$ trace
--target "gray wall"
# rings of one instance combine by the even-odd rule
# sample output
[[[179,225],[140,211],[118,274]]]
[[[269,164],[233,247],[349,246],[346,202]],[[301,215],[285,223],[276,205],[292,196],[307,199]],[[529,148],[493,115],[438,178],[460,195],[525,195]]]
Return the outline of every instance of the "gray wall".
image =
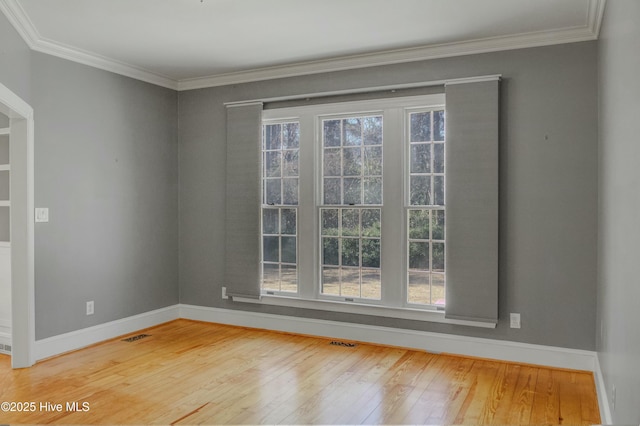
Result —
[[[597,192],[597,43],[581,43],[444,59],[180,92],[179,96],[180,190],[180,302],[189,304],[249,310],[483,337],[590,350],[595,350]],[[500,73],[504,78],[501,91],[499,325],[494,330],[343,314],[238,304],[222,300],[225,229],[225,102],[323,91],[444,79]],[[510,329],[508,323],[509,312],[522,313],[522,330]]]
[[[6,18],[4,14],[0,12],[0,82],[27,102],[30,102],[30,60],[31,56],[30,49]]]
[[[616,403],[612,415],[615,424],[640,424],[640,410],[638,406],[640,391],[640,370],[637,365],[640,358],[640,310],[637,305],[640,300],[640,227],[638,219],[640,210],[640,150],[638,121],[640,116],[640,3],[636,0],[616,0],[607,2],[599,46],[599,67],[600,101],[599,266],[597,347],[609,400],[612,406],[612,387],[616,387]]]
[[[32,105],[35,116],[35,206],[49,208],[50,223],[35,223],[35,272],[36,338],[40,339],[164,307],[178,303],[178,185],[177,92],[40,53],[33,52],[31,60]],[[85,316],[85,301],[95,300],[95,316]]]

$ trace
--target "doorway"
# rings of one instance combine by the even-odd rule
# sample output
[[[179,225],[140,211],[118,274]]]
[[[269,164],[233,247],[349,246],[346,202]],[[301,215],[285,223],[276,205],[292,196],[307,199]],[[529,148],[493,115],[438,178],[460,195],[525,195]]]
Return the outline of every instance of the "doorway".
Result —
[[[35,343],[34,274],[34,191],[33,169],[34,132],[33,109],[24,101],[5,86],[0,83],[0,133],[7,145],[6,162],[2,160],[3,141],[0,141],[0,209],[7,208],[4,212],[0,210],[0,283],[4,272],[10,283],[9,287],[4,289],[0,288],[0,296],[10,293],[10,304],[0,305],[0,315],[9,317],[3,320],[0,316],[0,325],[4,324],[10,337],[9,344],[3,343],[3,352],[9,345],[13,368],[29,367],[35,363],[34,347]],[[1,252],[3,242],[6,250],[9,271],[3,271]],[[2,173],[6,174],[6,180],[3,184]],[[3,222],[6,227],[3,232]]]

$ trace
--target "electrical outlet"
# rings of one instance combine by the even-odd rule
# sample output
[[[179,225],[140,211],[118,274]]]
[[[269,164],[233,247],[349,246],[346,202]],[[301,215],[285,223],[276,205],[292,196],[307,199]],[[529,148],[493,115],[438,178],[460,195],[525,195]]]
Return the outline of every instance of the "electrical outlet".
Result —
[[[49,209],[47,208],[35,208],[35,222],[49,222]]]
[[[86,315],[93,315],[94,313],[94,301],[90,301],[86,302]]]
[[[520,313],[511,313],[510,316],[510,327],[520,329],[521,327],[521,320]]]
[[[222,299],[228,299],[228,297],[226,293],[226,287],[222,287]]]

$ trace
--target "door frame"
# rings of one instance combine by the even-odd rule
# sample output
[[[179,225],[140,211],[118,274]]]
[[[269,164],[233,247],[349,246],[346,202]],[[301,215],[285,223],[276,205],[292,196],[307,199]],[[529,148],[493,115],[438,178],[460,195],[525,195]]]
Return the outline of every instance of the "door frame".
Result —
[[[11,306],[12,322],[11,326],[12,368],[22,368],[32,366],[35,362],[35,294],[34,261],[34,113],[32,107],[0,82],[0,111],[10,118],[10,154],[11,174],[10,182],[11,204],[10,208],[11,264]]]

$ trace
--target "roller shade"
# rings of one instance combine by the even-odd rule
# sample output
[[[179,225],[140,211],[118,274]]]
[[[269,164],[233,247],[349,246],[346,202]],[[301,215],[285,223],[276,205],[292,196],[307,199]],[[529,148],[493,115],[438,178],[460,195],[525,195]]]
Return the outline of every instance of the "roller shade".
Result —
[[[261,123],[262,103],[248,103],[227,105],[226,210],[226,234],[225,285],[227,289],[227,295],[233,297],[260,298],[260,219],[261,185],[260,167],[261,159]]]
[[[496,323],[498,319],[498,189],[499,79],[485,81],[464,82],[445,85],[446,105],[446,141],[445,146],[446,192],[445,196],[446,214],[446,318]]]

